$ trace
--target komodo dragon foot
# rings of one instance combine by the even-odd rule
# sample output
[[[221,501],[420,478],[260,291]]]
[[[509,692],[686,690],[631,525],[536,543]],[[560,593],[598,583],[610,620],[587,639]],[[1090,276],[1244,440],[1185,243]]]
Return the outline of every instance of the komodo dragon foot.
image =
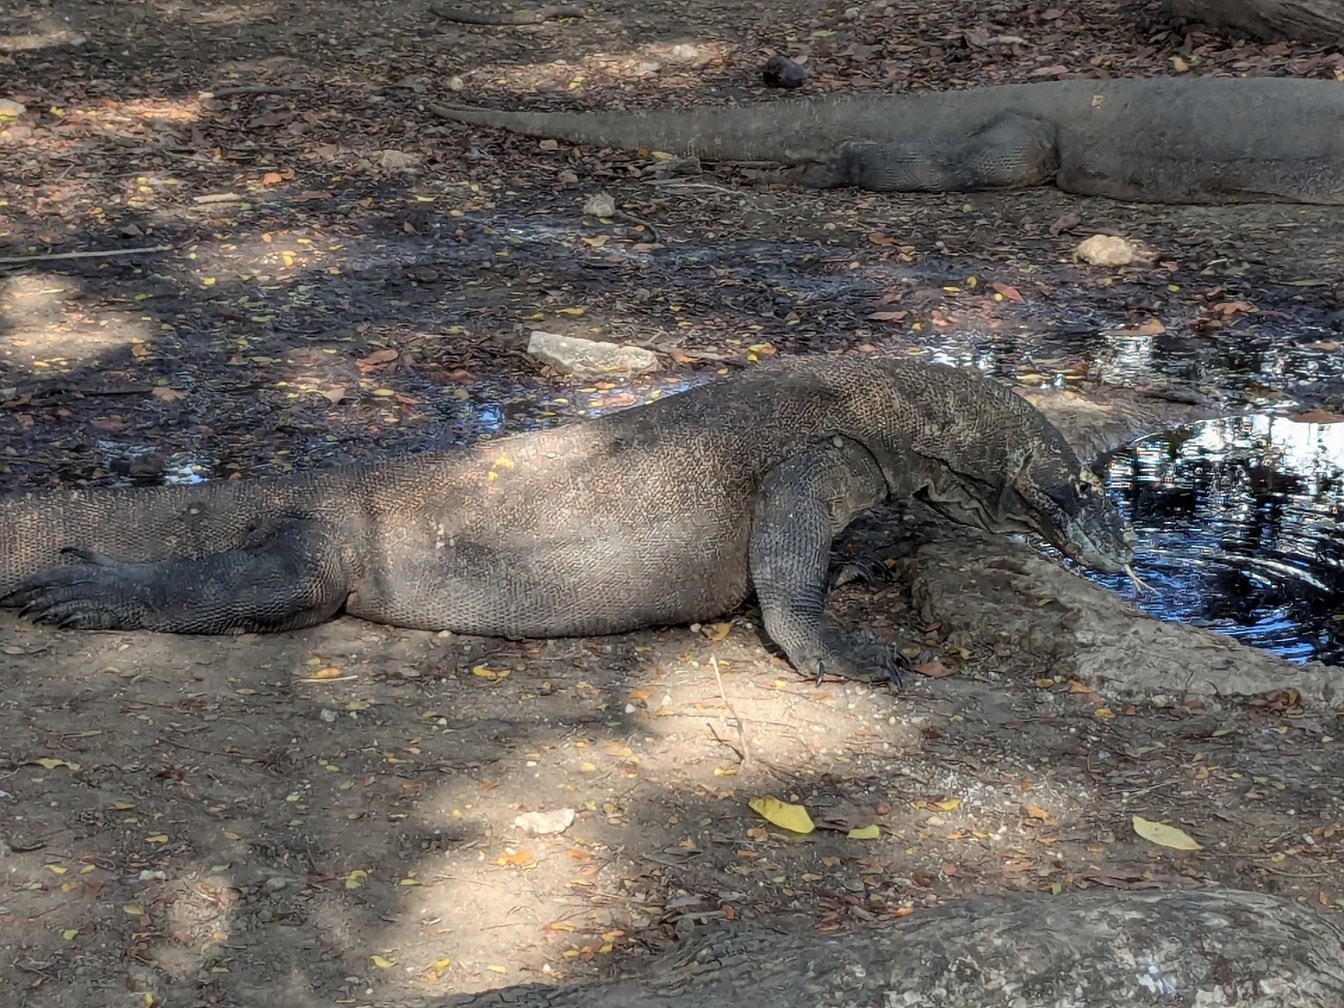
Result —
[[[827,675],[866,682],[889,682],[893,688],[901,688],[904,672],[910,668],[910,663],[898,647],[866,630],[849,630],[832,625],[824,628],[817,647],[804,649],[789,656],[800,673],[814,678],[817,686],[822,685]]]

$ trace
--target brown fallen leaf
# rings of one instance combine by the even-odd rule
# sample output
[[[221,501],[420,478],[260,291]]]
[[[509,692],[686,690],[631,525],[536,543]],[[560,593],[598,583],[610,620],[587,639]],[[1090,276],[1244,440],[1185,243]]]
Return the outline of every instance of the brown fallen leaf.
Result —
[[[955,670],[949,668],[937,659],[911,666],[911,671],[932,678],[941,678],[950,676],[955,674]]]

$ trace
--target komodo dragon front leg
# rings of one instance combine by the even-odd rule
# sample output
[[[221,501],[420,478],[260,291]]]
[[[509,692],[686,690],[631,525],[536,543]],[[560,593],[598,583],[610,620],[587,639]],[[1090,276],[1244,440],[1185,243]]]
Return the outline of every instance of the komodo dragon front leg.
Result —
[[[963,192],[1034,187],[1051,181],[1059,167],[1057,131],[1053,123],[1016,113],[1004,113],[964,138],[953,140],[932,140],[895,142],[857,141],[845,143],[831,160],[784,170],[782,177],[814,188],[855,187],[871,191],[932,192]]]
[[[885,502],[891,493],[877,461],[860,443],[839,437],[830,442],[796,455],[772,468],[757,491],[749,545],[749,565],[766,632],[801,673],[821,679],[828,673],[859,679],[885,678],[899,685],[905,661],[898,648],[869,634],[842,629],[824,611],[832,542],[858,515]]]
[[[280,631],[308,626],[330,619],[344,604],[357,576],[337,522],[308,516],[281,516],[250,535],[238,548],[191,558],[176,557],[148,562],[126,562],[77,547],[65,550],[81,562],[52,568],[23,581],[4,602],[21,607],[25,616],[72,629],[137,629],[194,634]]]

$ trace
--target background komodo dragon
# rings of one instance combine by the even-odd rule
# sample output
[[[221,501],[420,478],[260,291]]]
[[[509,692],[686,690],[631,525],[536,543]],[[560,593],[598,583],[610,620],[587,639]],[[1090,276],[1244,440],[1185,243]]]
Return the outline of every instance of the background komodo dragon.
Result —
[[[1131,559],[1133,536],[1105,492],[1052,425],[1004,385],[952,368],[906,361],[833,358],[780,362],[614,415],[478,445],[285,478],[188,486],[33,493],[0,498],[0,605],[23,607],[32,617],[75,628],[136,628],[185,633],[283,630],[323,621],[339,611],[401,626],[520,638],[596,634],[711,618],[737,607],[754,584],[768,634],[803,673],[898,677],[900,651],[872,636],[843,631],[822,615],[831,540],[858,514],[887,500],[918,497],[955,521],[996,532],[1038,532],[1071,557],[1103,570],[1123,569]]]
[[[869,190],[956,191],[1029,187],[1051,182],[1064,191],[1138,201],[1211,204],[1270,201],[1344,205],[1344,82],[1282,78],[1184,78],[1084,80],[986,87],[952,92],[920,92],[674,111],[567,113],[528,112],[429,106],[433,113],[452,120],[496,126],[533,135],[623,149],[663,150],[721,160],[775,161],[794,166],[784,177],[815,187],[855,186]]]

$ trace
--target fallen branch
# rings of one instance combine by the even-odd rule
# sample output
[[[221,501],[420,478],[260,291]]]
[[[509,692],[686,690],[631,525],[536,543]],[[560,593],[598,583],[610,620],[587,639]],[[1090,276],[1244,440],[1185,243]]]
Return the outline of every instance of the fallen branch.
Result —
[[[1166,892],[1086,892],[1055,896],[990,897],[919,911],[911,916],[840,934],[778,932],[758,925],[716,925],[688,934],[682,946],[621,979],[558,987],[534,984],[447,1000],[446,1004],[466,1008],[776,1008],[783,1005],[919,1006],[923,1008],[1057,1008],[1061,1005],[1120,1008],[1141,1004],[1183,1008],[1221,1004],[1247,1008],[1335,1008],[1344,1003],[1344,963],[1339,952],[1344,935],[1337,918],[1284,898],[1223,888]]]

